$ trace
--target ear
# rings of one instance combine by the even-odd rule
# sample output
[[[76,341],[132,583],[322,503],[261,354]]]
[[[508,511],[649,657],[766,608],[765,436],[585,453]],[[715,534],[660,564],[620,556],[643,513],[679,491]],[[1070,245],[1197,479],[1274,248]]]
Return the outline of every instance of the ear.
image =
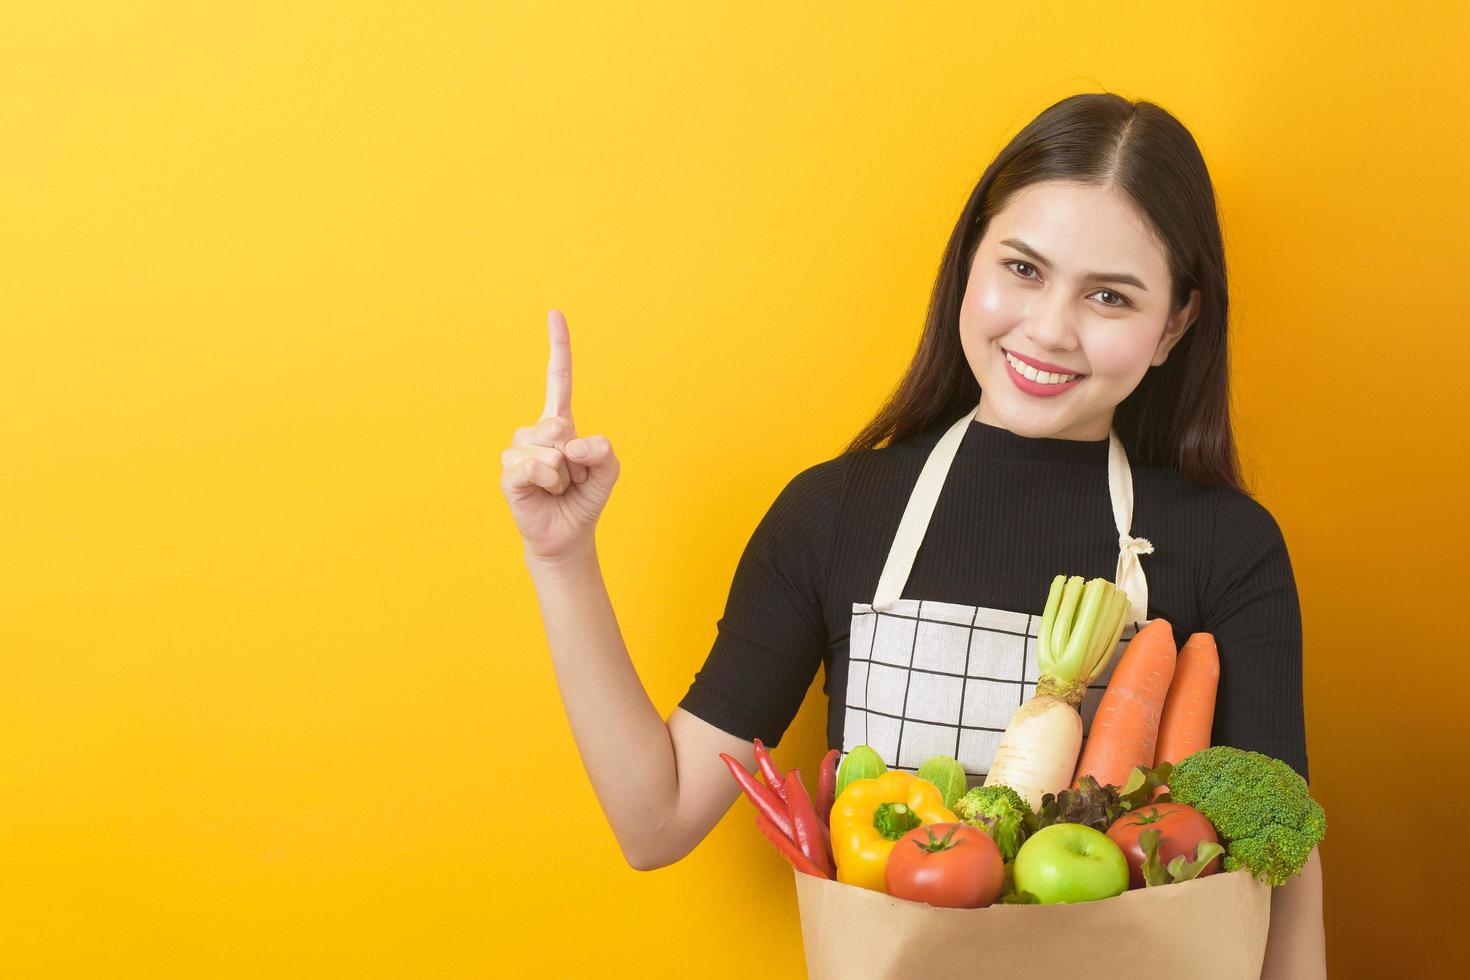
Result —
[[[1151,361],[1151,366],[1159,366],[1166,362],[1168,354],[1184,335],[1187,330],[1196,321],[1201,302],[1201,292],[1196,288],[1191,291],[1189,299],[1183,307],[1169,318]]]

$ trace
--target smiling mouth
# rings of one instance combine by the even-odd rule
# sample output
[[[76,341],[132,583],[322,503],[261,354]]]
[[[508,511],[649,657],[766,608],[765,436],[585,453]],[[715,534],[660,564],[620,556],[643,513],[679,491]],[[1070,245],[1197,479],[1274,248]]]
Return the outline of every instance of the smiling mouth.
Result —
[[[1063,384],[1086,376],[1079,374],[1063,374],[1041,371],[1022,361],[1007,351],[1003,351],[1008,362],[1019,374],[1031,381],[1040,384]]]

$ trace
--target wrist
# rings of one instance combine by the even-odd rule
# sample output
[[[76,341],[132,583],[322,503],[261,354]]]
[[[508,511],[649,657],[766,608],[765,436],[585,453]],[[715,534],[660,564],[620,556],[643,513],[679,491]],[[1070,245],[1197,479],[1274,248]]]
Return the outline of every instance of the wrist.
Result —
[[[574,577],[598,564],[595,542],[590,536],[587,541],[563,553],[552,555],[544,555],[536,553],[527,546],[523,552],[524,561],[532,573],[562,578]]]

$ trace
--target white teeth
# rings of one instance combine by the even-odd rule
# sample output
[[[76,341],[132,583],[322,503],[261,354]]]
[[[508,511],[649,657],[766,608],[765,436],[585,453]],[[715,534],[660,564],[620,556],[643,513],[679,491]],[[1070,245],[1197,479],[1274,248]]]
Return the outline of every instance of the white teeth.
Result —
[[[1007,352],[1006,356],[1009,362],[1017,371],[1030,380],[1045,384],[1056,384],[1071,381],[1081,376],[1046,372],[1041,372]]]

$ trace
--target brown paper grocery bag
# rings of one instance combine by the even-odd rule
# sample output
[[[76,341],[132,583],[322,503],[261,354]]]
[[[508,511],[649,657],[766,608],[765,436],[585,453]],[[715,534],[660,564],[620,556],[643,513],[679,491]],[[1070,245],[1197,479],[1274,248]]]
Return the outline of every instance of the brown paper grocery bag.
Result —
[[[1090,980],[1147,976],[1196,980],[1258,980],[1263,961],[1270,916],[1270,887],[1244,872],[1218,873],[1192,881],[1129,891],[1117,897],[1085,903],[1046,905],[997,905],[982,909],[945,909],[895,898],[870,890],[794,871],[806,961],[811,980],[876,980],[880,978],[1001,977],[1053,974],[1060,970]]]

